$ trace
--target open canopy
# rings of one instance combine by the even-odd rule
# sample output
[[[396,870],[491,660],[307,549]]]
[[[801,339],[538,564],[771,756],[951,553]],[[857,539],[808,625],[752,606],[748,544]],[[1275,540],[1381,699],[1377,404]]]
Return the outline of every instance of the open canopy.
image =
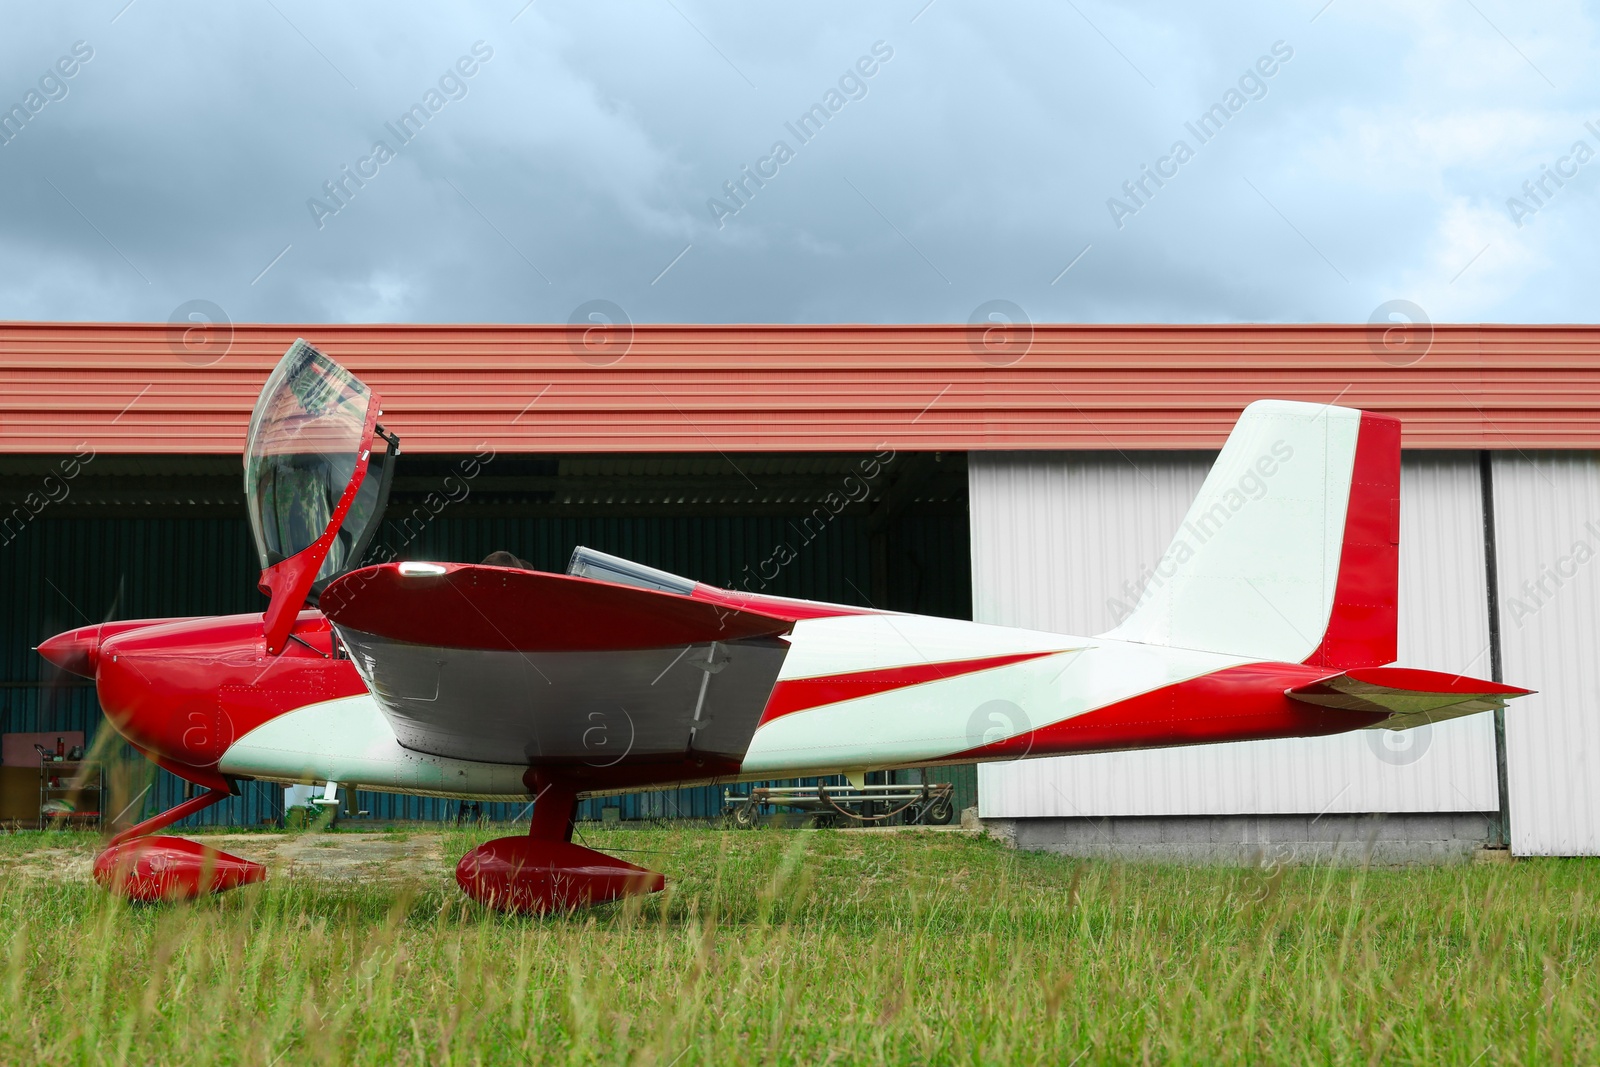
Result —
[[[268,610],[268,645],[276,652],[287,635],[286,623],[305,603],[315,604],[319,593],[333,578],[358,565],[379,523],[387,494],[394,441],[377,426],[378,398],[362,381],[305,340],[294,342],[265,384],[252,414],[244,462],[245,487],[250,523],[263,570],[261,585],[274,599]],[[382,438],[385,448],[373,453],[374,437]]]

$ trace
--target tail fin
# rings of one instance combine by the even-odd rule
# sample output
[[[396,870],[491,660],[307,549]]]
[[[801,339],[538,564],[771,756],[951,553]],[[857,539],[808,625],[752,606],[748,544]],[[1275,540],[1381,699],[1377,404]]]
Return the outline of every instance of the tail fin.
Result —
[[[1388,664],[1396,659],[1399,519],[1400,424],[1397,419],[1347,408],[1265,399],[1249,406],[1238,421],[1171,545],[1153,573],[1133,614],[1105,637],[1344,670]]]

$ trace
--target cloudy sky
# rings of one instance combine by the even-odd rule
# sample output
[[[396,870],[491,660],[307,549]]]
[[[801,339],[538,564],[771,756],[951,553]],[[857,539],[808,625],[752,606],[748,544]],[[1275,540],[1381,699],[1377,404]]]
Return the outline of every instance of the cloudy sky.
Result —
[[[1600,80],[1594,73],[1600,7],[1571,2],[1318,0],[1249,4],[1061,2],[981,4],[968,0],[776,5],[690,0],[594,4],[549,0],[409,5],[250,0],[235,4],[102,0],[87,4],[14,6],[0,45],[0,107],[12,108],[0,147],[0,319],[164,320],[202,300],[236,321],[564,322],[587,301],[612,301],[635,321],[964,321],[990,301],[1008,301],[1035,321],[1365,321],[1387,301],[1410,300],[1435,321],[1595,321],[1600,270]]]

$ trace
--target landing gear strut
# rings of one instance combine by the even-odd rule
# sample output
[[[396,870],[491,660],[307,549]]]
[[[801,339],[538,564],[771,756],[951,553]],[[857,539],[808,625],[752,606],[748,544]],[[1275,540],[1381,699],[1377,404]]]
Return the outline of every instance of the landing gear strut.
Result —
[[[529,775],[538,794],[528,835],[494,839],[465,854],[455,870],[459,887],[473,900],[500,911],[537,915],[568,911],[618,899],[625,895],[659,891],[666,885],[664,876],[571,842],[578,796],[570,785],[544,780],[542,775]]]
[[[95,860],[94,877],[104,888],[131,901],[147,903],[165,900],[188,900],[266,879],[265,866],[181,837],[161,835],[146,836],[231,796],[230,792],[213,788],[183,801],[172,808],[117,834]]]

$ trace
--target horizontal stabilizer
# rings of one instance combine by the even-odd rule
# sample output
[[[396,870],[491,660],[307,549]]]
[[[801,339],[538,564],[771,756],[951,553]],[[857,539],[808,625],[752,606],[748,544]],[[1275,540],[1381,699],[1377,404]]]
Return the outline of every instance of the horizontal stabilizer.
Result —
[[[533,652],[604,651],[662,648],[781,635],[793,628],[792,620],[722,606],[678,595],[565,575],[483,565],[391,563],[356,570],[335,580],[320,596],[319,608],[338,626],[408,644],[447,648]]]
[[[1384,716],[1383,720],[1372,723],[1369,728],[1404,729],[1504,707],[1509,699],[1531,694],[1531,690],[1495,682],[1441,672],[1395,667],[1357,668],[1286,690],[1286,695],[1295,700],[1335,709]]]

